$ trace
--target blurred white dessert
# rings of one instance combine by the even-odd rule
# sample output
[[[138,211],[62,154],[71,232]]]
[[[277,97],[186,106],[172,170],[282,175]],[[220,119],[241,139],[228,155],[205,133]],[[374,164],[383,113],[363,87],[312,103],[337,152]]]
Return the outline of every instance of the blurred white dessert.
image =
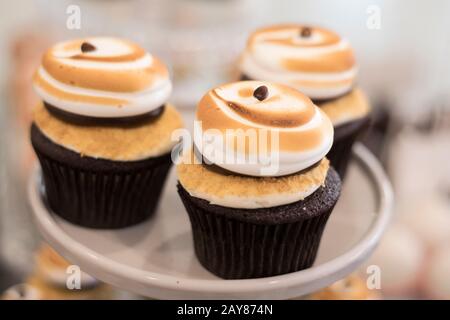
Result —
[[[435,192],[411,201],[400,210],[400,222],[410,227],[424,243],[429,251],[437,247],[450,240],[450,205],[447,199],[442,196],[440,196],[438,192]]]
[[[365,265],[366,267],[370,265],[376,265],[380,268],[381,274],[381,289],[384,295],[391,297],[403,297],[416,291],[418,284],[418,280],[422,271],[423,262],[425,255],[425,250],[423,244],[413,232],[405,226],[394,224],[387,231],[374,253]]]
[[[34,72],[41,61],[41,57],[47,47],[51,42],[52,36],[49,32],[43,33],[30,28],[26,28],[14,34],[10,47],[10,66],[8,77],[9,81],[8,94],[11,118],[10,124],[14,130],[14,139],[15,143],[8,146],[11,155],[14,155],[14,168],[19,168],[14,173],[21,179],[27,179],[35,157],[29,142],[29,128],[32,118],[32,110],[39,101],[39,97],[35,93],[32,87],[32,79]]]
[[[426,299],[443,299],[447,300],[450,299],[450,241],[438,248],[436,248],[428,261],[422,282],[423,293]]]
[[[71,263],[66,260],[55,251],[48,244],[42,244],[35,254],[35,269],[32,275],[26,281],[27,285],[37,289],[40,293],[40,299],[47,300],[79,300],[114,299],[116,292],[111,286],[104,284],[87,274],[81,271],[80,285],[81,289],[68,289],[67,284],[70,274],[66,272]]]
[[[420,199],[425,200],[429,193],[447,192],[450,185],[450,167],[447,163],[450,156],[450,146],[449,131],[436,132],[425,134],[419,131],[408,128],[402,131],[396,138],[391,141],[389,153],[390,160],[388,166],[391,179],[395,189],[396,199],[397,204],[401,205],[408,204],[414,199]]]
[[[49,246],[45,244],[40,247],[35,256],[36,265],[35,270],[35,274],[50,284],[53,285],[65,288],[68,277],[67,269],[71,264]],[[99,284],[98,280],[87,274],[81,271],[81,279],[80,283],[82,288],[89,288]]]
[[[382,298],[378,290],[373,290],[369,289],[365,280],[361,275],[356,273],[336,282],[330,286],[323,289],[310,295],[308,299],[317,300],[370,300],[378,299]]]
[[[43,296],[40,290],[34,286],[27,284],[19,284],[12,286],[6,290],[5,291],[1,296],[2,301],[3,300],[39,300],[43,299]]]

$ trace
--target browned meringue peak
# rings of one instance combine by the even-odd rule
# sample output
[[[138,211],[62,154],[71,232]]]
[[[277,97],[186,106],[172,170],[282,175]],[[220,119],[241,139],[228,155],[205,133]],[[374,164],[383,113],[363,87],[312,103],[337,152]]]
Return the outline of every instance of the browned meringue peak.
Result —
[[[330,98],[349,91],[352,86],[356,76],[356,65],[353,51],[348,42],[344,40],[336,33],[328,29],[297,24],[286,24],[267,27],[256,30],[249,38],[241,60],[241,69],[244,74],[253,79],[259,79],[284,83],[292,86],[314,99]]]
[[[148,53],[141,47],[127,40],[109,37],[93,37],[89,38],[72,40],[56,44],[44,54],[41,65],[34,76],[34,85],[41,98],[51,104],[66,111],[82,115],[101,117],[122,117],[136,115],[152,111],[165,103],[171,93],[171,84],[166,66],[156,57]]]
[[[224,153],[242,156],[268,151],[272,154],[277,153],[279,157],[280,165],[279,175],[287,174],[300,171],[321,160],[326,154],[331,146],[333,139],[333,127],[327,116],[304,95],[296,90],[284,85],[260,81],[243,81],[221,85],[209,91],[199,102],[196,115],[197,125],[201,125],[201,129],[206,135],[221,136],[225,143],[223,150],[221,145],[214,146],[217,156]],[[256,172],[258,166],[250,164],[230,167],[226,164],[215,164],[235,172],[252,175],[260,175]],[[239,141],[240,133],[252,131],[256,148],[251,148],[249,137],[243,148]],[[267,87],[267,94],[262,100],[254,94],[260,87]],[[198,139],[194,134],[194,140],[197,147],[202,144]]]

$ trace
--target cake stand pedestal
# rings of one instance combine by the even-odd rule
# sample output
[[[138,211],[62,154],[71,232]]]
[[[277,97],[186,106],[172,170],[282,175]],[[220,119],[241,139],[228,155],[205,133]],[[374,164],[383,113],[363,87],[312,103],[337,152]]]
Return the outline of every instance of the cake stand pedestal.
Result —
[[[86,272],[102,281],[123,289],[149,297],[161,299],[285,299],[298,297],[315,291],[329,285],[353,272],[371,255],[390,219],[393,199],[390,183],[377,160],[363,145],[359,144],[354,147],[352,160],[341,197],[325,229],[317,259],[313,267],[305,270],[278,276],[264,278],[243,280],[223,280],[213,275],[203,268],[195,258],[188,217],[176,192],[176,177],[173,169],[171,173],[157,213],[152,219],[139,225],[120,230],[94,230],[76,226],[58,217],[50,211],[45,202],[45,192],[41,180],[40,168],[36,168],[29,182],[28,192],[36,223],[44,238],[63,256]]]

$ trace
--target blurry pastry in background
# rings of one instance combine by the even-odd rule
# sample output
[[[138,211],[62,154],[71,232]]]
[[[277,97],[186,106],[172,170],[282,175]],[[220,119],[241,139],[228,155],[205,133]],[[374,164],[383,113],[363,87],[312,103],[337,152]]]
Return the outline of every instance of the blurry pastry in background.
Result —
[[[41,57],[51,42],[51,36],[31,30],[26,30],[16,35],[10,45],[10,57],[11,65],[9,79],[10,79],[9,98],[11,121],[10,123],[14,126],[15,132],[14,138],[15,143],[12,147],[16,149],[11,153],[17,155],[14,161],[18,161],[20,170],[17,173],[21,178],[26,179],[31,167],[34,162],[35,157],[28,139],[28,127],[31,122],[32,116],[32,108],[38,103],[39,99],[32,87],[32,79],[34,72],[40,63]]]
[[[450,184],[450,166],[447,164],[450,156],[450,141],[448,132],[432,132],[425,134],[418,130],[406,128],[391,141],[389,151],[389,162],[388,164],[390,177],[395,190],[396,201],[397,205],[402,206],[411,202],[411,199],[424,200],[431,193],[438,192],[446,193]]]
[[[241,80],[261,80],[284,84],[296,89],[306,95],[329,116],[335,128],[333,146],[327,157],[340,176],[344,178],[351,154],[351,150],[354,143],[369,126],[371,115],[371,107],[363,91],[357,86],[356,81],[358,68],[355,59],[353,49],[347,40],[331,30],[315,26],[309,26],[298,24],[280,24],[261,28],[252,33],[248,38],[247,45],[242,54],[240,63],[241,75]]]
[[[380,299],[381,297],[379,290],[374,289],[372,290],[368,288],[365,279],[361,276],[356,273],[336,282],[330,286],[310,295],[308,299],[317,300],[369,300]]]
[[[409,201],[400,212],[400,222],[410,227],[412,231],[416,233],[426,246],[427,250],[431,251],[444,243],[448,243],[450,239],[450,205],[447,199],[436,192],[430,192],[430,194],[421,197],[413,201]]]
[[[43,244],[36,253],[35,258],[35,270],[31,276],[27,279],[26,284],[31,287],[37,289],[40,295],[40,299],[46,300],[61,299],[113,299],[117,291],[110,286],[102,283],[85,273],[81,271],[80,289],[68,289],[67,284],[67,280],[70,274],[66,272],[68,268],[71,264],[62,257],[47,244]]]
[[[437,299],[450,300],[450,241],[437,248],[436,248],[427,261],[423,279],[422,280],[421,285],[422,293],[426,299]]]
[[[12,286],[0,295],[0,299],[11,300],[77,300],[122,299],[137,299],[141,297],[115,288],[107,284],[102,283],[85,273],[81,271],[80,289],[68,289],[67,282],[71,273],[66,273],[67,269],[71,264],[62,257],[47,244],[43,244],[38,250],[35,255],[35,269],[26,281],[23,283]]]
[[[40,290],[36,287],[28,284],[19,284],[12,286],[3,292],[3,293],[0,297],[1,300],[41,300],[43,299],[43,295]]]
[[[116,297],[116,293],[115,289],[110,286],[106,284],[100,284],[96,286],[88,288],[75,289],[71,290],[66,287],[52,285],[42,278],[36,275],[34,275],[28,279],[26,283],[27,285],[37,289],[40,295],[40,300],[98,300],[113,299]]]
[[[65,288],[68,276],[67,269],[71,264],[61,256],[48,245],[44,243],[36,253],[35,258],[36,263],[35,272],[36,275],[43,280],[52,285]],[[93,287],[99,284],[99,281],[84,272],[81,272],[81,288],[88,288]]]
[[[28,31],[17,35],[11,45],[11,58],[13,67],[11,70],[11,91],[12,109],[15,113],[17,121],[27,130],[32,118],[32,107],[36,105],[40,100],[33,90],[32,83],[33,74],[40,63],[41,57],[51,42],[48,36],[42,35],[42,32],[36,33],[32,31]]]
[[[374,253],[365,264],[366,267],[370,265],[375,265],[379,267],[381,272],[381,288],[383,295],[390,297],[400,297],[409,296],[417,291],[419,279],[423,270],[423,263],[425,256],[425,249],[419,238],[408,228],[402,225],[397,224],[393,224],[386,232]]]

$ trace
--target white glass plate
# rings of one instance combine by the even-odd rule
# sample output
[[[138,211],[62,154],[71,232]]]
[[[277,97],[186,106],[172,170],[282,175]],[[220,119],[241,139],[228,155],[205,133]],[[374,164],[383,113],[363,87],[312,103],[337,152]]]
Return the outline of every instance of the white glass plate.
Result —
[[[75,264],[79,265],[82,270],[107,283],[149,297],[163,299],[286,299],[304,295],[329,285],[351,273],[372,253],[389,221],[393,199],[390,184],[377,160],[366,148],[358,144],[354,148],[352,161],[341,197],[325,228],[317,259],[313,267],[301,271],[273,277],[242,280],[223,280],[211,274],[200,265],[194,254],[190,226],[187,214],[176,192],[176,180],[175,169],[171,172],[158,211],[152,219],[137,226],[119,230],[95,230],[76,226],[54,215],[45,204],[41,180],[40,169],[36,168],[29,182],[29,199],[33,210],[36,223],[44,238],[62,255]]]

